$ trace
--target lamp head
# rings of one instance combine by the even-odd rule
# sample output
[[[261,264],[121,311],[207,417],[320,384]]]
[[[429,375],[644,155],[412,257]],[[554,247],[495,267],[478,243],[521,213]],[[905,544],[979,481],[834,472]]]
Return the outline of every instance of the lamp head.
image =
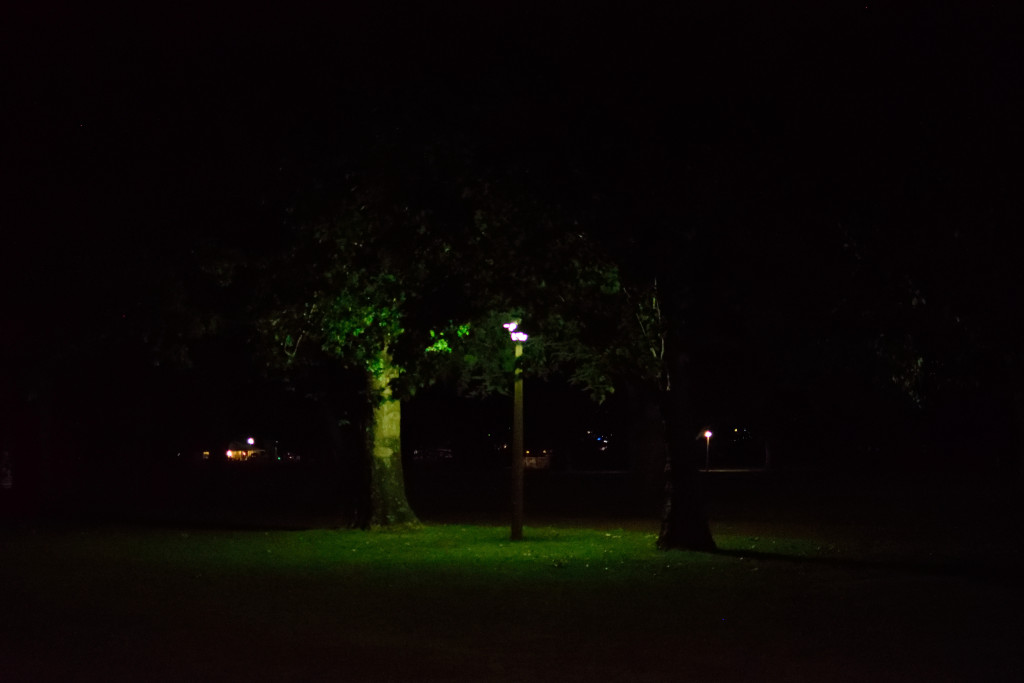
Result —
[[[509,331],[511,340],[520,343],[527,341],[528,336],[525,332],[518,331],[519,321],[512,321],[503,324],[503,327]]]

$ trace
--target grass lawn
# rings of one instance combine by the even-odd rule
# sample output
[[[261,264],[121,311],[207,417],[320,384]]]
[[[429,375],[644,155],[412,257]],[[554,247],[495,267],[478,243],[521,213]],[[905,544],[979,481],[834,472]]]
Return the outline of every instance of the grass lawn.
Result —
[[[510,544],[505,527],[437,523],[409,533],[320,529],[300,531],[239,531],[103,526],[87,528],[12,526],[0,530],[0,681],[669,681],[1024,681],[1021,641],[1024,625],[1017,564],[969,552],[938,552],[887,541],[863,527],[723,522],[714,527],[721,554],[654,551],[656,523],[635,523],[622,530],[608,519],[587,525],[527,527],[527,540]]]

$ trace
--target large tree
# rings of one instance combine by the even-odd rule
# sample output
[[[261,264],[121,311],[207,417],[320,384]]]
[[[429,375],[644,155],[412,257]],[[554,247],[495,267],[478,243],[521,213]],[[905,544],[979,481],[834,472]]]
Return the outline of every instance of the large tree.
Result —
[[[603,353],[617,343],[623,326],[607,316],[620,292],[614,265],[598,257],[585,235],[562,213],[507,181],[484,182],[462,171],[464,164],[434,148],[426,163],[384,164],[332,183],[302,206],[290,249],[267,268],[267,278],[257,286],[264,292],[262,327],[278,363],[293,370],[300,365],[340,365],[362,373],[368,408],[365,419],[368,505],[360,520],[371,527],[417,523],[404,494],[401,451],[401,402],[422,386],[447,378],[463,393],[482,395],[509,390],[513,348],[500,324],[512,318],[524,319],[532,336],[522,366],[534,377],[561,371],[599,399],[611,388],[614,354]],[[395,151],[408,161],[410,148]]]
[[[369,409],[365,425],[370,497],[370,510],[360,512],[361,522],[371,526],[414,525],[418,521],[405,496],[401,451],[401,400],[399,381],[405,369],[395,356],[403,354],[410,309],[425,310],[433,305],[451,245],[430,230],[424,217],[403,206],[399,198],[367,194],[360,188],[355,188],[330,203],[327,210],[299,229],[296,244],[272,272],[271,304],[262,325],[285,364],[321,363],[328,359],[361,373]]]

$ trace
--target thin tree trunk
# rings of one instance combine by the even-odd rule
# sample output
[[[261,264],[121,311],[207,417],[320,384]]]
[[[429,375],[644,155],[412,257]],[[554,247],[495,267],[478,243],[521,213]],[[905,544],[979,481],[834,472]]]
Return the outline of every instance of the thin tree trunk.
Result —
[[[696,429],[691,398],[692,382],[688,372],[689,359],[681,355],[675,359],[670,389],[661,392],[660,403],[665,424],[665,434],[667,443],[665,507],[657,547],[662,550],[675,549],[713,551],[716,547],[710,529],[702,483],[693,457],[693,445]]]
[[[391,382],[398,377],[398,370],[393,364],[389,351],[385,348],[379,357],[381,372],[369,373],[370,393],[374,404],[367,432],[370,467],[371,501],[372,513],[370,519],[370,527],[379,527],[405,525],[418,525],[419,521],[406,499],[401,452],[401,402],[393,396]]]
[[[333,480],[341,482],[340,494],[352,528],[369,528],[372,514],[372,506],[370,500],[370,470],[365,443],[351,443],[352,439],[343,432],[339,424],[339,417],[342,409],[325,397],[316,402],[317,411],[330,445],[329,473]],[[366,406],[366,410],[359,415],[356,426],[359,434],[365,435],[364,442],[369,443],[368,433],[371,414],[370,406]]]

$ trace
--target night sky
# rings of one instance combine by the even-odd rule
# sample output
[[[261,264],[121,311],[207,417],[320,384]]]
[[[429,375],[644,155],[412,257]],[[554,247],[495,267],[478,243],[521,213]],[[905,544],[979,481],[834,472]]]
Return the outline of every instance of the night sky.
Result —
[[[514,174],[541,195],[571,208],[637,272],[677,260],[716,333],[706,342],[707,369],[758,395],[743,406],[755,411],[783,396],[810,405],[818,385],[834,381],[837,423],[865,419],[837,396],[874,397],[858,355],[872,331],[885,330],[898,347],[909,334],[932,375],[929,414],[950,444],[970,440],[949,427],[952,412],[999,433],[1000,448],[1015,445],[1012,405],[1024,402],[1019,321],[1022,112],[1019,18],[998,4],[974,3],[959,10],[904,8],[901,3],[692,4],[683,7],[557,3],[341,4],[327,13],[263,12],[229,6],[200,13],[145,8],[130,14],[57,6],[18,11],[0,27],[2,74],[3,221],[0,258],[4,407],[21,416],[44,384],[107,407],[127,389],[143,392],[153,367],[154,329],[179,334],[188,301],[218,296],[202,289],[198,267],[212,254],[279,250],[292,198],[358,164],[381,139],[413,151],[441,142],[470,148],[481,167]],[[736,392],[722,389],[707,400],[723,408]],[[223,371],[231,351],[207,350]]]

